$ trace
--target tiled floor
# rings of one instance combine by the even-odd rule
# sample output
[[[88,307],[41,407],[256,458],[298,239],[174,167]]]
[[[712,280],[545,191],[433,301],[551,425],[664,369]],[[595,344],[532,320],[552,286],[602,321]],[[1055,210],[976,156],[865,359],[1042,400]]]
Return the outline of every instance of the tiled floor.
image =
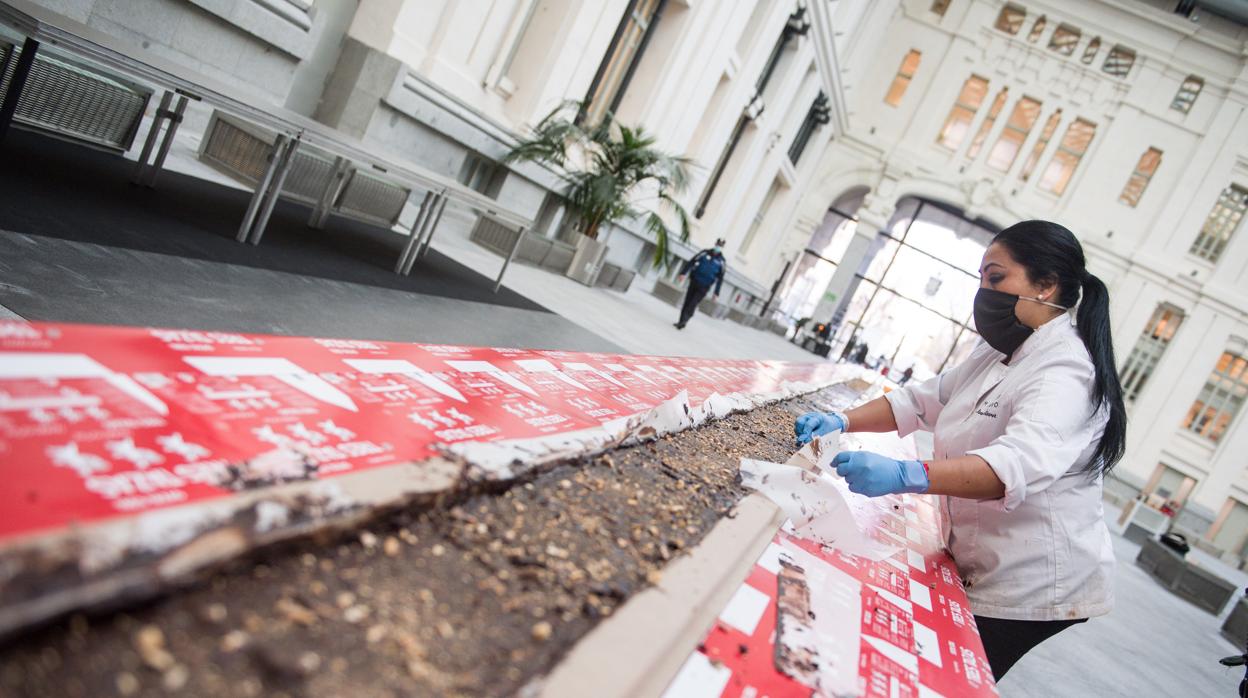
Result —
[[[522,264],[512,264],[505,274],[505,285],[531,301],[554,312],[600,337],[633,353],[728,358],[748,358],[803,361],[820,360],[816,356],[771,333],[749,328],[727,320],[719,320],[698,312],[683,331],[672,326],[680,312],[649,293],[653,280],[637,278],[628,293],[620,293],[586,286],[563,276]],[[432,245],[433,249],[483,275],[496,276],[502,264],[502,258],[467,240],[468,222],[449,210]]]
[[[1067,629],[1025,656],[998,685],[1003,698],[1047,698],[1055,696],[1234,696],[1243,671],[1219,666],[1218,659],[1241,651],[1218,634],[1219,621],[1212,615],[1169,593],[1133,563],[1139,546],[1115,535],[1114,544],[1118,561],[1115,609],[1109,615]],[[1107,507],[1106,520],[1112,520],[1119,512]]]

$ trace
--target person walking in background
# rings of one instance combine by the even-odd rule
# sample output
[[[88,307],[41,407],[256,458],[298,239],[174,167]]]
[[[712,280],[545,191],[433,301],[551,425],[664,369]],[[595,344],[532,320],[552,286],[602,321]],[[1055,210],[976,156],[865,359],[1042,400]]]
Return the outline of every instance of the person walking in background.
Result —
[[[905,369],[903,373],[898,382],[900,386],[903,386],[912,378],[914,371],[913,365]]]
[[[684,264],[679,272],[678,281],[682,282],[687,275],[690,277],[689,283],[679,320],[674,326],[678,329],[683,329],[696,311],[699,304],[714,285],[714,297],[718,300],[726,267],[726,262],[721,251],[726,241],[721,238],[716,240],[715,247],[700,251]]]

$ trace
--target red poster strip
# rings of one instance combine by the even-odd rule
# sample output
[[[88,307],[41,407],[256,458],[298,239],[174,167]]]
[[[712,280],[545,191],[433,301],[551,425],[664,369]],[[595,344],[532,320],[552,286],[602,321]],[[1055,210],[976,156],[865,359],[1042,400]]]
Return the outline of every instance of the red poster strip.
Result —
[[[811,594],[842,592],[861,595],[859,625],[836,630],[856,634],[859,640],[856,670],[857,695],[877,697],[911,696],[988,698],[998,695],[968,601],[953,561],[940,543],[939,515],[932,496],[890,496],[893,514],[873,533],[902,548],[893,557],[878,562],[841,552],[780,531],[746,578],[747,595],[766,595],[766,604],[753,631],[747,635],[723,620],[732,617],[731,603],[672,685],[686,687],[708,662],[724,688],[698,694],[723,698],[742,696],[801,697],[811,696],[814,689],[777,669],[777,572],[786,549],[799,549],[844,575],[825,575],[845,586],[836,590],[812,589]],[[897,452],[909,449],[898,441]]]
[[[0,461],[6,484],[0,491],[0,542],[40,532],[219,498],[256,485],[313,478],[317,480],[431,457],[439,448],[458,443],[524,439],[576,432],[647,411],[685,390],[694,406],[714,394],[769,395],[793,383],[826,384],[839,374],[835,365],[615,355],[270,336],[215,332],[0,321]]]

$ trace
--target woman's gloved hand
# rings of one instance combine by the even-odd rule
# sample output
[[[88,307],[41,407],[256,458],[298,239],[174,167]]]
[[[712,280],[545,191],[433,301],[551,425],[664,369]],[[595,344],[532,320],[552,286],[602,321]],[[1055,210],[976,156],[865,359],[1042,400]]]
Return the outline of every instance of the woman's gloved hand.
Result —
[[[838,474],[845,479],[851,491],[873,497],[898,493],[922,493],[928,490],[930,483],[926,468],[920,461],[902,461],[867,451],[842,451],[835,456],[832,463]]]
[[[827,413],[819,412],[809,412],[802,415],[795,420],[794,427],[798,447],[810,442],[816,436],[821,436],[837,430],[844,431],[847,426],[847,420],[843,414],[836,412]]]

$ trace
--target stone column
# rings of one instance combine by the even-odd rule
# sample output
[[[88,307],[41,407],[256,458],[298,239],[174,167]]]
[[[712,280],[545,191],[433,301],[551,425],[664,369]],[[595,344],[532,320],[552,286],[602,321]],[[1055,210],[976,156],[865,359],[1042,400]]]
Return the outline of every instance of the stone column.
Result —
[[[404,66],[400,61],[375,48],[348,35],[343,41],[337,64],[329,76],[314,119],[357,138],[363,138],[381,101],[390,91]]]
[[[355,2],[323,2],[316,5],[316,23],[311,30],[314,36],[309,52],[295,68],[285,103],[287,108],[306,116],[314,116],[329,78],[336,68],[342,45],[347,37],[348,29],[354,18],[358,8]]]
[[[313,118],[352,136],[362,139],[381,101],[407,70],[401,61],[390,54],[394,47],[396,27],[402,22],[405,9],[413,0],[376,0],[356,6],[338,51],[336,61],[326,77]]]

